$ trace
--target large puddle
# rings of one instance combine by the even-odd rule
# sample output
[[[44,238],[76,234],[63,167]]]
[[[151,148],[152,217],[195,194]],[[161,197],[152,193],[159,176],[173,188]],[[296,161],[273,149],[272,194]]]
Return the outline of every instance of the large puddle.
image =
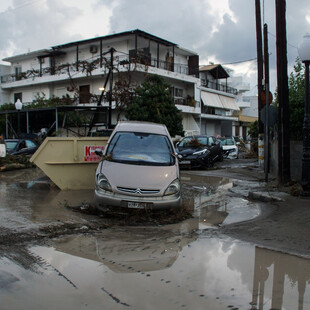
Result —
[[[213,238],[208,234],[197,234],[187,233],[192,224],[190,220],[180,225],[162,228],[137,228],[106,231],[95,236],[82,235],[55,240],[50,247],[37,246],[11,253],[4,253],[0,261],[0,291],[1,309],[9,310],[22,309],[129,309],[209,309],[213,310],[224,309],[300,309],[310,309],[310,261],[308,260],[264,249],[225,238]]]
[[[80,206],[84,204],[93,204],[93,199],[94,195],[93,190],[67,191],[62,191],[55,189],[50,190],[46,185],[33,186],[33,179],[40,173],[36,170],[30,170],[30,174],[25,169],[20,171],[11,171],[4,176],[0,174],[0,210],[2,215],[0,218],[0,226],[9,229],[13,229],[26,230],[30,228],[34,229],[44,223],[50,223],[62,221],[68,221],[77,222],[81,221],[82,215],[69,210],[66,206]],[[230,179],[218,177],[198,176],[183,171],[181,176],[182,186],[182,194],[183,206],[198,219],[199,224],[196,228],[202,229],[212,227],[248,220],[255,218],[260,212],[259,204],[251,202],[241,197],[234,196],[228,190],[233,187],[233,183]]]
[[[122,227],[114,226],[101,232],[90,234],[83,234],[52,240],[48,246],[12,246],[0,247],[0,309],[8,310],[31,309],[93,309],[120,309],[129,308],[138,310],[167,309],[213,310],[232,309],[253,309],[267,310],[271,309],[302,310],[310,310],[310,260],[264,249],[219,235],[213,228],[227,224],[252,219],[260,213],[259,205],[237,196],[228,190],[234,186],[231,179],[198,176],[182,172],[183,200],[184,207],[193,214],[193,218],[171,225],[140,227]],[[77,222],[83,226],[89,219],[63,206],[67,203],[76,205],[93,197],[92,191],[69,192],[28,189],[16,184],[16,177],[12,172],[12,178],[0,183],[0,209],[1,213],[0,226],[5,229],[15,229],[19,232],[59,221]],[[20,181],[26,177],[20,172]]]

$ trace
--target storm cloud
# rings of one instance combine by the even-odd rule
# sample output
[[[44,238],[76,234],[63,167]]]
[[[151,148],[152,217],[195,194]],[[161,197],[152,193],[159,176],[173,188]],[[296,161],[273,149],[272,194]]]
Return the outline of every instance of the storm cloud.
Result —
[[[6,57],[67,42],[136,29],[140,29],[173,42],[187,49],[197,52],[200,56],[201,65],[211,62],[226,64],[250,81],[255,87],[256,61],[255,0],[188,0],[184,1],[172,0],[160,0],[156,1],[146,0],[91,0],[87,1],[77,0],[9,0],[0,5],[0,24],[2,30],[0,34],[0,59]],[[286,12],[289,72],[297,56],[297,46],[306,32],[310,32],[310,2],[306,0],[286,0],[287,8]],[[271,76],[272,82],[275,86],[276,49],[275,6],[275,1],[267,0],[261,0],[263,22],[268,23],[269,35],[269,45]]]

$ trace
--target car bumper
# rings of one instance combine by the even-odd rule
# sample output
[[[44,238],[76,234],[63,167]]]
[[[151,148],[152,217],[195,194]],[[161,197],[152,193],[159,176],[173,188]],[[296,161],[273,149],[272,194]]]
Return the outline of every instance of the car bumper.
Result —
[[[232,153],[228,154],[227,158],[232,159],[237,159],[238,158],[238,154],[236,153]]]
[[[225,149],[227,150],[223,150],[223,154],[224,158],[233,159],[239,158],[238,157],[238,150],[236,149]]]
[[[196,158],[191,157],[187,157],[186,159],[179,160],[179,164],[180,168],[185,167],[197,168],[204,167],[208,166],[208,161],[206,157],[202,158],[203,157],[194,157]]]
[[[95,189],[95,204],[96,208],[103,211],[110,207],[118,207],[130,209],[132,208],[143,209],[175,209],[181,207],[181,197],[180,193],[175,195],[161,196],[152,196],[152,197],[124,195],[112,192],[103,191],[99,189]]]

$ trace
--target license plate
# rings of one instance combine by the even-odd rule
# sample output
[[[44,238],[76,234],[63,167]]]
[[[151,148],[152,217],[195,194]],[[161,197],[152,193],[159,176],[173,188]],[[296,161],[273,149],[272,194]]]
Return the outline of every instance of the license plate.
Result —
[[[188,160],[189,161],[180,161],[180,164],[185,164],[183,165],[188,164],[192,163]]]
[[[145,209],[146,207],[146,203],[130,202],[128,202],[128,208],[139,209]]]

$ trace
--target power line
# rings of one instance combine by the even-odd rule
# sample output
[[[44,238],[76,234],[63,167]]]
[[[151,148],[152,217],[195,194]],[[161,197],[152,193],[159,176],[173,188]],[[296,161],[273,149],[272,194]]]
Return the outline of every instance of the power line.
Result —
[[[296,49],[299,49],[297,47],[287,42],[287,46],[288,45]],[[275,38],[277,38],[275,37],[277,36],[272,33],[268,31],[268,34]]]
[[[0,14],[3,14],[17,10],[26,6],[28,6],[34,4],[34,3],[42,1],[43,0],[35,0],[31,1],[26,1],[24,2],[19,5],[13,7],[9,6],[6,10],[7,11],[0,12]]]
[[[258,59],[256,58],[257,57],[245,60],[235,61],[237,62],[225,63],[221,65],[230,65],[242,63],[253,61]]]
[[[257,59],[258,58],[251,58],[251,59],[236,61],[237,62],[224,63],[220,65],[230,65],[242,63],[253,61]],[[207,66],[211,64],[205,65],[207,64],[203,64],[198,66]]]

